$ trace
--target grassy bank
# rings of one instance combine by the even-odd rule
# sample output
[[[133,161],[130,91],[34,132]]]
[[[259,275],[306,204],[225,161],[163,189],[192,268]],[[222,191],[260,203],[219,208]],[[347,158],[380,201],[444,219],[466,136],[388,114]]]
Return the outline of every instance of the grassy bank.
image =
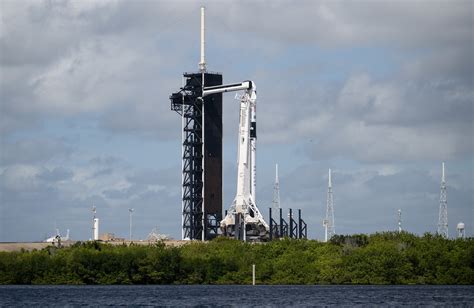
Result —
[[[77,243],[71,247],[59,249],[51,247],[36,251],[0,252],[0,284],[251,284],[251,264],[256,264],[256,281],[260,284],[474,284],[474,239],[448,240],[428,234],[420,237],[407,233],[379,233],[370,235],[334,236],[329,244],[310,240],[284,240],[261,244],[250,244],[227,239],[217,239],[208,243],[192,243],[178,247],[168,247],[161,243],[151,246],[114,246],[97,243]]]

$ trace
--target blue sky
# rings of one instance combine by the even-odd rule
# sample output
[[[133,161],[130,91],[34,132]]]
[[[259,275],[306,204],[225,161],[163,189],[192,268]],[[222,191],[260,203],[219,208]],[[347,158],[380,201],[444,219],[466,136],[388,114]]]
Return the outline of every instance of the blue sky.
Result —
[[[56,225],[63,234],[69,228],[73,239],[91,238],[91,206],[96,204],[102,232],[112,232],[121,237],[128,236],[128,208],[135,207],[134,234],[143,240],[154,227],[176,238],[180,237],[180,170],[181,136],[179,116],[170,110],[168,95],[180,88],[183,71],[197,71],[199,58],[199,8],[203,3],[207,9],[207,61],[209,70],[223,72],[224,82],[254,80],[258,89],[258,143],[257,204],[265,215],[271,204],[275,162],[279,164],[282,207],[302,208],[312,238],[323,239],[322,219],[325,215],[327,168],[333,169],[336,232],[344,234],[396,230],[397,209],[402,209],[404,230],[420,234],[437,231],[441,162],[445,160],[447,170],[449,232],[453,237],[457,222],[464,221],[468,235],[472,236],[474,194],[473,159],[473,106],[474,96],[473,3],[468,1],[298,1],[206,1],[22,1],[2,0],[0,9],[0,241],[35,241],[52,235]],[[235,194],[238,106],[231,93],[224,96],[224,209],[229,206]]]

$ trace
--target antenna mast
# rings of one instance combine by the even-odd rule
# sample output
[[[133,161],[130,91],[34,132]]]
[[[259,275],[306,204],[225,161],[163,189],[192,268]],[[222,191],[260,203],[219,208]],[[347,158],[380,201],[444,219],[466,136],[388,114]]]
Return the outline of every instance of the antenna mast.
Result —
[[[331,173],[331,169],[329,169],[328,176],[328,187],[327,198],[326,217],[323,221],[323,225],[325,228],[325,242],[327,242],[335,233],[334,213],[333,202],[332,182]]]
[[[445,176],[445,164],[443,161],[442,166],[442,174],[440,190],[440,198],[439,213],[439,217],[437,233],[445,238],[448,238],[448,219],[447,198],[447,194]]]
[[[273,202],[273,209],[277,214],[280,208],[280,189],[278,171],[278,164],[276,164],[276,168],[275,181],[274,186],[273,199],[272,204]]]
[[[132,214],[134,211],[134,209],[132,208],[127,209],[129,210],[129,241],[132,242]]]

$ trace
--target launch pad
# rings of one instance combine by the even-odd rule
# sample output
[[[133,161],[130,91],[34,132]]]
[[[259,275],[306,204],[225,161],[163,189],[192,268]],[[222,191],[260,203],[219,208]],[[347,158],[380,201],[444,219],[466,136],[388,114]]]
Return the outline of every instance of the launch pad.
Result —
[[[256,204],[256,148],[257,134],[256,111],[257,93],[255,83],[249,80],[238,83],[223,85],[221,74],[207,72],[205,58],[204,8],[201,8],[201,57],[198,73],[183,73],[183,85],[179,91],[170,95],[171,109],[182,117],[182,240],[210,240],[220,234],[245,241],[265,241],[274,237],[293,236],[297,237],[290,209],[290,228],[286,234],[280,231],[273,236],[272,227],[267,224]],[[222,217],[222,92],[243,91],[239,97],[240,101],[237,184],[236,195],[223,220]],[[274,226],[280,226],[284,220],[280,217],[280,223]]]

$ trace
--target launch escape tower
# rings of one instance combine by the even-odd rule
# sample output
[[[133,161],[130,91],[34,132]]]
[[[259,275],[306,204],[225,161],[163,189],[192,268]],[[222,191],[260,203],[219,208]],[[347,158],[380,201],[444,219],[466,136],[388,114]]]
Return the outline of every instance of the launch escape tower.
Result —
[[[442,173],[440,189],[440,194],[439,215],[439,219],[438,224],[437,233],[445,238],[448,238],[448,219],[447,198],[447,194],[445,176],[445,165],[443,161],[442,166]]]

